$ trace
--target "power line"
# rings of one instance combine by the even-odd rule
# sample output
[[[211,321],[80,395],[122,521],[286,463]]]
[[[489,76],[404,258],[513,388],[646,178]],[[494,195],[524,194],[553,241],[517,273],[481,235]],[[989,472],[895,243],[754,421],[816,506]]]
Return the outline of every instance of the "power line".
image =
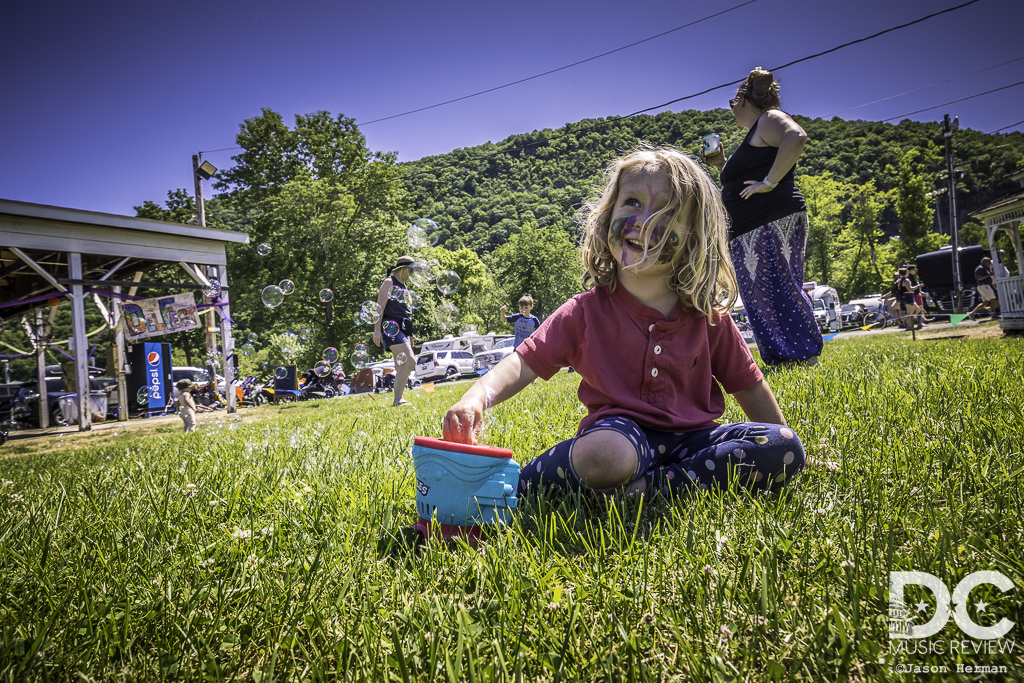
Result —
[[[709,20],[753,3],[758,0],[748,0],[748,1],[702,18],[635,42],[562,66],[504,84],[452,99],[400,113],[360,123],[359,125],[364,126],[443,106],[475,97],[519,84],[561,71],[619,52]]]
[[[1009,128],[1011,128],[1021,124],[1024,124],[1024,120],[1022,120],[1017,122],[996,130],[990,132],[989,134],[993,134],[998,133]]]
[[[979,74],[999,67],[1019,61],[1024,60],[1024,57],[1020,57],[1011,60],[966,74],[947,79],[913,89],[866,103],[835,112],[826,118],[830,118],[857,109],[900,97],[904,95],[923,90],[966,77]]]
[[[911,115],[916,114],[971,99],[1003,90],[1021,85],[1024,85],[1024,81],[1018,81],[1018,82],[973,95],[961,98],[940,104],[886,119],[881,122],[886,122],[904,118]]]
[[[981,0],[969,0],[962,4],[926,15],[918,19],[883,30],[865,37],[847,42],[826,50],[794,60],[780,66],[774,67],[770,71],[779,71],[785,68],[827,55],[847,47],[865,42],[889,33],[918,24],[940,15],[955,11],[976,3]],[[573,129],[573,133],[583,132],[657,109],[660,109],[679,102],[695,98],[708,93],[742,83],[746,78],[742,78],[711,87],[704,90],[681,97],[659,105],[648,107],[626,115],[611,117],[585,127]],[[536,145],[540,141],[521,145],[512,145],[474,158],[480,160],[503,153]],[[547,137],[545,141],[549,142],[567,134],[569,131]],[[428,171],[420,171],[408,175],[417,175]]]

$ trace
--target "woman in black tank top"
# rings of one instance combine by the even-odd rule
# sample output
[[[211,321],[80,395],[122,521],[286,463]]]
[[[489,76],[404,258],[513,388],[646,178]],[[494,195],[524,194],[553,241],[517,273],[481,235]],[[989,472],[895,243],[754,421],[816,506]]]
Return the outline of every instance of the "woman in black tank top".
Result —
[[[382,314],[374,324],[373,342],[391,352],[395,360],[394,406],[407,405],[410,403],[402,398],[406,383],[415,365],[415,355],[412,345],[413,330],[412,319],[412,309],[403,296],[415,259],[407,255],[399,258],[395,266],[390,269],[379,290],[377,303],[381,306]],[[396,294],[392,297],[392,289],[396,290]]]
[[[823,347],[821,332],[814,317],[812,304],[803,289],[805,248],[807,231],[806,204],[795,183],[794,168],[806,141],[806,133],[790,116],[779,109],[778,85],[770,72],[757,68],[750,73],[730,103],[737,125],[750,130],[739,147],[728,160],[721,149],[702,158],[721,170],[722,199],[731,220],[730,250],[748,319],[763,361],[768,364],[799,362],[814,366]]]

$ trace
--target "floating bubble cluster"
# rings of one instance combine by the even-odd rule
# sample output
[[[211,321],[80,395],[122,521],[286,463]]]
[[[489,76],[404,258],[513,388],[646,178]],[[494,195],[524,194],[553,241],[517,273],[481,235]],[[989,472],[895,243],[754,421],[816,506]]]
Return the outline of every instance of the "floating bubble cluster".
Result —
[[[396,321],[392,320],[388,320],[383,323],[382,328],[384,334],[389,337],[393,337],[399,333],[399,327]]]
[[[203,287],[203,292],[205,296],[211,299],[215,299],[219,297],[221,293],[221,285],[218,279],[210,279],[207,285]]]
[[[447,270],[438,274],[436,280],[436,287],[443,295],[450,295],[457,292],[461,284],[461,278],[455,271]]]
[[[365,324],[375,324],[382,314],[382,308],[378,303],[368,300],[363,302],[363,303],[359,314]]]
[[[260,256],[264,256],[268,255],[271,251],[271,245],[264,243],[262,243],[257,246],[256,251]]]
[[[344,376],[344,371],[343,367],[339,364],[334,366],[332,371],[333,377],[340,378]]]
[[[419,309],[423,303],[422,297],[417,293],[411,290],[406,290],[404,298],[405,302],[414,310]]]
[[[284,293],[281,288],[276,285],[269,285],[263,289],[261,295],[264,305],[270,308],[275,308],[283,303],[284,297]]]
[[[328,347],[323,351],[322,358],[329,363],[333,363],[337,361],[339,355],[337,349],[333,347]]]
[[[369,361],[369,355],[365,344],[357,344],[355,347],[350,357],[350,360],[353,366],[357,369],[363,369]]]
[[[288,295],[292,294],[295,288],[293,282],[288,279],[284,279],[279,283],[279,287],[283,294]]]
[[[395,301],[401,301],[403,298],[403,293],[408,290],[393,285],[388,292],[388,299]]]
[[[332,290],[328,289],[323,289],[319,291],[318,297],[320,301],[326,303],[332,301],[334,297]]]
[[[331,365],[324,361],[320,361],[314,366],[313,370],[315,374],[319,377],[324,377],[331,373]]]

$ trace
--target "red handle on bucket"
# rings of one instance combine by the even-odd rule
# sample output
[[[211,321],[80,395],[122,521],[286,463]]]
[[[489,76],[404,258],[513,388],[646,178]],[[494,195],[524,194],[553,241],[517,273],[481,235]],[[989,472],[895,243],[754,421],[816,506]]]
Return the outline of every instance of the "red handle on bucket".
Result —
[[[484,445],[480,444],[476,445],[462,444],[429,437],[414,437],[414,444],[418,446],[444,451],[462,453],[483,456],[501,459],[512,459],[514,455],[512,450]]]

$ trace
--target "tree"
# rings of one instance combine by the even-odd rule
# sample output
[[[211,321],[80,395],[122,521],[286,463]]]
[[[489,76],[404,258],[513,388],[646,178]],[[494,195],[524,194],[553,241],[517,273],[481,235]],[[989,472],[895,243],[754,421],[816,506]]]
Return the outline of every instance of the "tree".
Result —
[[[165,208],[149,200],[145,200],[142,205],[133,207],[138,217],[193,225],[197,224],[195,200],[185,189],[168,190]]]
[[[562,230],[542,229],[533,224],[523,224],[519,232],[511,236],[507,242],[492,253],[488,260],[497,283],[504,296],[503,303],[513,308],[522,294],[529,294],[534,298],[536,312],[542,316],[549,315],[569,298],[582,290],[582,279],[583,269],[578,248],[568,233]]]
[[[882,275],[883,269],[889,271],[891,267],[889,250],[882,251],[879,247],[882,234],[878,226],[878,217],[885,204],[885,195],[877,190],[873,179],[867,183],[854,187],[851,198],[851,217],[849,223],[842,230],[839,237],[839,257],[836,265],[837,281],[835,285],[843,299],[879,290],[888,279]],[[883,253],[886,259],[879,259]]]
[[[897,169],[893,170],[891,166],[886,170],[891,174],[896,174],[897,182],[894,190],[896,211],[900,221],[900,250],[896,255],[899,262],[911,262],[917,255],[936,250],[943,242],[942,236],[930,231],[934,221],[933,198],[927,194],[930,184],[928,174],[924,173],[920,162],[921,152],[917,149],[909,149],[902,155]]]
[[[838,251],[837,239],[842,228],[841,216],[845,200],[850,192],[849,186],[834,179],[831,173],[827,171],[819,176],[801,175],[797,180],[800,191],[805,199],[808,215],[808,242],[806,262],[808,279],[831,284],[833,263]]]

